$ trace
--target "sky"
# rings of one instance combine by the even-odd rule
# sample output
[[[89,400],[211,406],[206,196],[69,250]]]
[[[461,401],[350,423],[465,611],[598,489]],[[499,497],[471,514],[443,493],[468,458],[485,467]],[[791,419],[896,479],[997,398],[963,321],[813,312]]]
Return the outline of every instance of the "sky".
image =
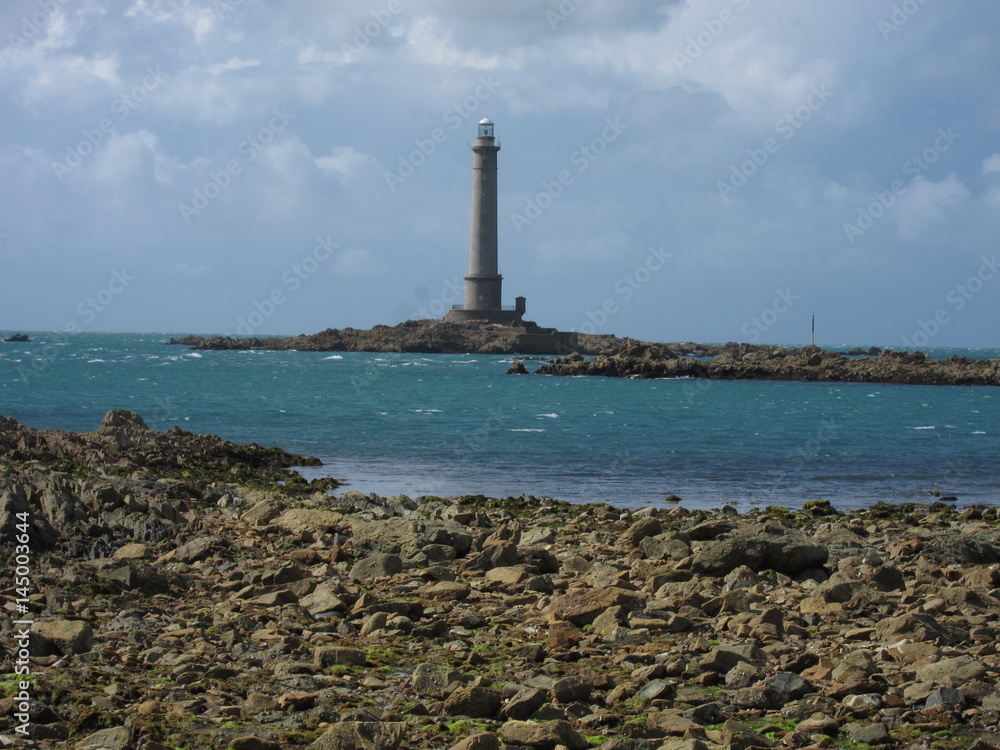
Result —
[[[844,0],[804,3],[799,0],[504,0],[356,0],[324,3],[265,0],[5,0],[0,10],[0,330],[115,331],[282,336],[440,316],[460,298],[468,262],[472,152],[480,118],[494,120],[499,151],[499,246],[505,305],[525,295],[529,318],[543,326],[660,341],[807,344],[814,315],[817,344],[895,347],[997,347],[1000,304],[1000,5],[969,0]]]

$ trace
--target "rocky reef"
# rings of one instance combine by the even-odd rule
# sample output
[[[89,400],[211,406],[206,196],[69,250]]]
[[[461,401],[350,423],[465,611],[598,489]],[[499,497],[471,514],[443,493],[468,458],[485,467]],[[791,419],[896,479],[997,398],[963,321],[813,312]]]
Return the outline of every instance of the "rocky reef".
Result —
[[[490,749],[739,750],[759,748],[992,750],[1000,711],[1000,517],[996,508],[956,507],[954,502],[878,506],[844,515],[826,501],[809,502],[801,509],[687,511],[679,500],[640,509],[572,505],[548,498],[378,497],[304,482],[287,469],[304,457],[178,431],[150,432],[136,414],[112,411],[96,431],[85,435],[31,430],[10,419],[0,420],[0,527],[5,551],[16,533],[29,535],[29,583],[15,582],[13,565],[0,568],[0,592],[7,617],[1,621],[0,746],[121,750]],[[33,620],[24,653],[14,620]],[[14,676],[20,662],[30,667],[30,679]],[[13,615],[21,597],[30,612]],[[26,705],[30,721],[15,718]]]
[[[792,348],[730,344],[718,347],[697,347],[689,345],[659,345],[626,339],[617,352],[588,359],[576,354],[558,358],[540,367],[537,372],[550,375],[593,375],[635,378],[698,378],[728,380],[764,380],[909,384],[914,385],[1000,385],[1000,360],[976,360],[958,356],[936,361],[919,351],[910,353],[890,350],[871,350],[863,356],[839,354],[816,347]]]
[[[169,344],[184,345],[199,350],[238,350],[253,349],[333,352],[350,351],[384,352],[509,354],[557,354],[575,352],[593,355],[617,351],[622,341],[615,336],[568,333],[539,327],[530,323],[520,326],[505,326],[475,323],[449,323],[433,320],[411,321],[394,326],[376,326],[371,329],[328,329],[319,333],[282,338],[255,337],[245,338],[189,336],[170,340]]]

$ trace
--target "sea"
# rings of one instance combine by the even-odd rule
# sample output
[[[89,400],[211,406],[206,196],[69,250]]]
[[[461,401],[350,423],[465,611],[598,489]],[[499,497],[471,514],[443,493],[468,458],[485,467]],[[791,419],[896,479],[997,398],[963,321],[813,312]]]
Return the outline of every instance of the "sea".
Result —
[[[1000,392],[998,388],[667,379],[649,380],[505,374],[513,358],[499,355],[258,351],[194,351],[168,343],[171,334],[32,333],[30,343],[0,343],[0,412],[31,427],[92,431],[111,408],[138,412],[152,429],[181,428],[238,442],[275,446],[321,459],[324,466],[301,469],[306,477],[331,476],[346,481],[345,488],[381,495],[430,495],[545,496],[576,503],[605,502],[621,508],[670,507],[717,509],[729,504],[741,511],[775,505],[796,509],[809,500],[826,499],[845,512],[877,503],[933,502],[939,497],[957,497],[956,505],[1000,505]],[[1000,349],[924,349],[934,359],[958,354],[979,359],[1000,357]]]

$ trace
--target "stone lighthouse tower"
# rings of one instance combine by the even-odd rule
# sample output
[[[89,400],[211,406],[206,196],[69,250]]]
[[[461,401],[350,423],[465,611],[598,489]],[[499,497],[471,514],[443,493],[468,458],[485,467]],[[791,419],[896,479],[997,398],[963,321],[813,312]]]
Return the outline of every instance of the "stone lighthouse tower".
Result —
[[[494,137],[494,123],[487,118],[479,121],[477,139],[470,146],[474,154],[473,171],[471,230],[468,273],[465,277],[464,304],[456,306],[444,316],[448,322],[479,321],[510,324],[520,322],[525,310],[525,298],[517,297],[517,306],[504,308],[501,303],[502,278],[498,269],[497,167],[497,155],[501,147]]]

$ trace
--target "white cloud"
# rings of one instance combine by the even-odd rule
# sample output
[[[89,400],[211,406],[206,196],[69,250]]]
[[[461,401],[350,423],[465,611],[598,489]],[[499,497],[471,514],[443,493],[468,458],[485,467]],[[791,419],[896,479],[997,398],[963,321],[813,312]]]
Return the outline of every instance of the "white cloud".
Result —
[[[318,157],[314,159],[316,166],[326,174],[345,184],[356,177],[366,168],[373,166],[377,163],[373,156],[356,151],[353,147],[334,147],[330,155]]]
[[[1000,153],[996,153],[984,160],[982,167],[982,174],[988,174],[1000,171]]]
[[[969,202],[972,196],[967,187],[961,182],[956,174],[952,173],[939,182],[933,182],[921,177],[916,178],[906,191],[899,197],[896,212],[898,237],[908,241],[920,241],[926,239],[931,233],[950,222],[955,214]]]

